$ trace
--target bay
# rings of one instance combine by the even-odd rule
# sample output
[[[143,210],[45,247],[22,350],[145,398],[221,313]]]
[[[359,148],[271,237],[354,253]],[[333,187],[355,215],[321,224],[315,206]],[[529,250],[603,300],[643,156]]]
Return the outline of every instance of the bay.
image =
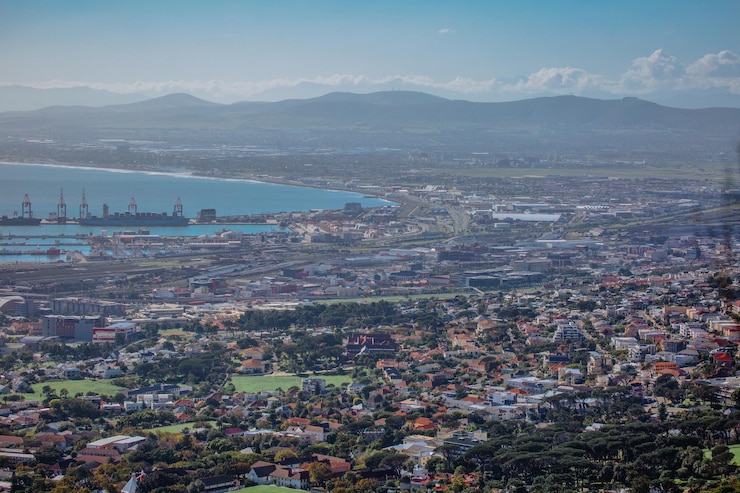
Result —
[[[0,163],[0,215],[12,216],[16,210],[20,216],[24,193],[29,195],[35,217],[46,219],[50,213],[56,213],[62,188],[67,209],[67,217],[78,217],[84,188],[90,214],[101,215],[103,204],[108,204],[111,212],[125,212],[133,197],[140,212],[172,212],[177,198],[182,199],[184,216],[194,218],[201,209],[215,208],[219,216],[230,216],[250,214],[305,211],[313,209],[342,209],[347,202],[360,202],[365,208],[393,204],[382,199],[366,197],[359,193],[241,180],[197,177],[184,173],[160,173],[49,165],[6,163]],[[34,231],[35,227],[24,227],[24,231]]]

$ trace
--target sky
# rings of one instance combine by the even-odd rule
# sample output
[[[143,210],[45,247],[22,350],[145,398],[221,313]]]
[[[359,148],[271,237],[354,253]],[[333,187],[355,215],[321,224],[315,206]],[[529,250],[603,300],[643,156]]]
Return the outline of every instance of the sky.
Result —
[[[153,97],[181,91],[215,102],[266,101],[317,96],[336,90],[363,93],[385,90],[411,90],[471,101],[505,101],[563,94],[605,98],[632,96],[690,106],[711,100],[740,101],[740,1],[734,0],[597,0],[568,1],[496,0],[469,1],[403,0],[25,0],[0,2],[0,85],[24,85],[38,88],[87,87],[121,93],[138,93]]]

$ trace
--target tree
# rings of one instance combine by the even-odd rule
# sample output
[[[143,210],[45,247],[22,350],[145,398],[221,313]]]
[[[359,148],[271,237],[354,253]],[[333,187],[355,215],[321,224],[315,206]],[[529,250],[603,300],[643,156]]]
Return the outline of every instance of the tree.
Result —
[[[327,480],[331,478],[332,474],[331,467],[326,462],[320,461],[309,463],[307,468],[309,472],[309,478],[310,482],[314,485],[323,486]]]
[[[409,461],[409,456],[405,454],[397,453],[391,453],[383,458],[380,465],[391,468],[394,472],[396,476],[400,476],[405,464]]]
[[[631,493],[650,493],[650,481],[648,477],[643,475],[640,475],[633,480],[631,484]]]
[[[199,493],[204,492],[206,488],[204,482],[199,479],[196,480],[189,483],[186,489],[186,493]]]
[[[680,396],[679,385],[675,378],[671,375],[665,374],[667,375],[662,375],[657,378],[655,383],[654,392],[655,396],[664,397],[674,402],[680,400]]]
[[[667,409],[665,403],[661,403],[658,408],[658,415],[661,422],[663,422],[667,420],[668,414]]]
[[[40,463],[48,465],[52,465],[61,459],[62,453],[59,449],[54,446],[45,446],[35,450],[37,451],[33,454],[37,461]]]
[[[712,470],[712,475],[724,476],[734,471],[736,467],[733,463],[734,455],[726,445],[718,445],[713,448],[711,452],[711,461],[710,465]]]
[[[276,452],[274,458],[275,462],[280,462],[286,459],[294,459],[298,457],[297,453],[291,449],[283,449]]]
[[[451,479],[450,486],[450,490],[455,493],[459,493],[463,491],[467,487],[467,483],[466,483],[464,478],[460,475],[456,475]]]
[[[740,388],[733,391],[732,396],[734,407],[740,409]]]
[[[235,450],[236,448],[234,444],[230,440],[226,438],[215,438],[208,443],[207,448],[217,453],[221,453]]]

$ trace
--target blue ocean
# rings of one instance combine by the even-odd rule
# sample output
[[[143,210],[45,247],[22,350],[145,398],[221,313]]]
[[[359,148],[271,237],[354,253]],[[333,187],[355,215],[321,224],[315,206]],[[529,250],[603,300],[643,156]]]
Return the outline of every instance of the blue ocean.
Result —
[[[313,209],[340,209],[348,202],[360,202],[365,206],[390,205],[385,201],[354,193],[241,180],[217,179],[196,177],[183,173],[154,173],[59,166],[0,163],[0,215],[12,215],[14,211],[20,212],[24,193],[29,195],[35,217],[48,218],[50,212],[56,212],[61,188],[64,192],[68,217],[77,217],[84,188],[91,214],[102,215],[102,204],[107,203],[111,212],[124,212],[133,196],[140,211],[163,212],[171,213],[178,197],[182,200],[185,216],[194,218],[201,209],[214,208],[219,216],[226,216],[259,213],[302,211]]]
[[[172,213],[178,197],[182,202],[185,217],[195,218],[201,209],[214,208],[219,216],[228,216],[261,213],[305,211],[313,209],[341,209],[348,202],[359,202],[366,207],[394,205],[387,201],[349,192],[283,185],[252,181],[194,177],[185,173],[157,173],[29,164],[0,163],[0,216],[21,215],[24,195],[28,193],[34,218],[48,219],[51,213],[56,213],[62,189],[68,218],[78,218],[84,188],[90,214],[102,216],[104,204],[108,204],[110,212],[125,212],[133,197],[139,212]],[[49,262],[66,259],[66,255],[44,255],[47,249],[77,250],[87,253],[89,248],[83,240],[74,239],[75,235],[115,234],[111,228],[43,223],[37,226],[0,226],[0,263],[13,262]],[[166,236],[210,236],[220,233],[225,225],[199,224],[182,227],[146,227],[151,234]],[[285,230],[273,224],[229,225],[228,229],[248,234]],[[25,254],[13,256],[12,251]],[[27,255],[32,250],[37,255]]]

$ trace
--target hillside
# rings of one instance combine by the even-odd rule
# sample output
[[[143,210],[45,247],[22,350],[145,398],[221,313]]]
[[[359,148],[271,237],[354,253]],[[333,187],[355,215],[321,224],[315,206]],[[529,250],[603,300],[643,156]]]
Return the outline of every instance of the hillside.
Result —
[[[618,150],[647,148],[688,149],[732,149],[740,131],[740,109],[723,108],[689,109],[673,108],[634,98],[603,100],[571,96],[550,97],[500,103],[477,103],[460,100],[450,100],[418,92],[388,91],[368,94],[332,93],[317,98],[270,103],[246,102],[224,105],[208,102],[182,93],[134,103],[101,107],[55,106],[33,111],[0,113],[0,132],[8,137],[71,139],[110,138],[165,139],[170,142],[184,141],[201,144],[244,142],[259,136],[260,142],[277,138],[287,147],[299,145],[308,137],[318,147],[410,147],[429,146],[430,139],[447,148],[505,146],[520,149],[550,149],[555,152],[591,146]]]

